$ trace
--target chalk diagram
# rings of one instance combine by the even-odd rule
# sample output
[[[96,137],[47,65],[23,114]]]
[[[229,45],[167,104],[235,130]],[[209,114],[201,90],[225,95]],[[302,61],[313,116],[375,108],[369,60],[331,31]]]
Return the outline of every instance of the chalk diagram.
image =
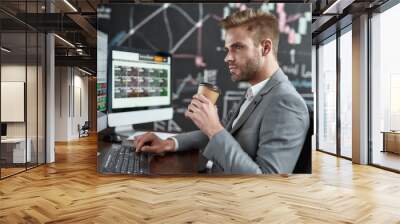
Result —
[[[308,7],[302,10],[290,10],[290,4],[280,3],[275,4],[269,3],[258,3],[246,4],[242,3],[214,4],[213,7],[219,7],[219,10],[210,10],[206,4],[182,4],[166,3],[152,5],[152,9],[147,11],[147,14],[138,16],[139,10],[130,9],[129,28],[116,34],[111,41],[111,45],[136,47],[140,44],[139,48],[145,48],[157,51],[167,51],[179,65],[179,67],[191,67],[185,70],[179,70],[173,74],[176,81],[173,85],[172,97],[174,104],[174,109],[178,116],[168,124],[164,122],[154,122],[154,130],[165,131],[186,131],[196,128],[192,125],[186,125],[189,121],[182,117],[192,96],[196,92],[199,82],[208,82],[218,85],[225,93],[218,105],[222,118],[226,116],[231,108],[237,105],[248,86],[242,83],[230,84],[229,75],[223,65],[223,47],[224,31],[218,27],[216,34],[209,32],[208,23],[214,27],[223,18],[237,10],[243,10],[248,7],[257,8],[276,15],[279,20],[279,27],[281,34],[281,42],[279,52],[279,60],[282,68],[305,99],[312,102],[311,85],[311,62],[303,59],[311,55],[311,42],[309,52],[302,50],[303,41],[310,35],[311,13]],[[149,23],[156,23],[163,28],[152,30],[152,35],[156,35],[156,37],[149,36],[148,29]],[[211,35],[217,35],[219,39],[211,46],[207,41]],[[218,56],[220,60],[220,65],[214,66],[209,54],[214,57]],[[159,41],[161,36],[164,41]]]

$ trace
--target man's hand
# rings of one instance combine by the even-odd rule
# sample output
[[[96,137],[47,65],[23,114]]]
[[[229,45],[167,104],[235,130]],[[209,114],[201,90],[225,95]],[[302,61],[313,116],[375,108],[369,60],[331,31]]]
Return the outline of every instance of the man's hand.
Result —
[[[153,133],[148,132],[144,134],[139,136],[136,136],[134,141],[134,145],[136,149],[136,152],[140,152],[140,151],[144,152],[161,153],[166,152],[175,151],[175,144],[173,140],[171,139],[163,140],[161,139]]]
[[[185,112],[185,116],[191,119],[199,129],[211,139],[215,134],[224,129],[220,122],[218,115],[217,107],[208,100],[205,96],[201,95],[194,95],[192,100],[189,106],[187,111]]]

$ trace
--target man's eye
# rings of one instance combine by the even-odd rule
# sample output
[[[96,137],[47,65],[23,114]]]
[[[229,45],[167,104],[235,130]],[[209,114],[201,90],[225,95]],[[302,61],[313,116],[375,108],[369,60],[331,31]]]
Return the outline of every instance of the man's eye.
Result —
[[[235,49],[242,49],[243,47],[239,45],[235,46]]]

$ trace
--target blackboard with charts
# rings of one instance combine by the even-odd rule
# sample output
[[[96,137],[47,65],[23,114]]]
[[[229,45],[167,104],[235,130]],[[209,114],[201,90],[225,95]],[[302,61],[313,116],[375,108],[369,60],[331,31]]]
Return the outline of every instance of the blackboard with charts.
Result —
[[[219,99],[217,104],[220,117],[225,117],[229,110],[237,104],[250,84],[241,82],[235,83],[230,79],[230,75],[224,60],[224,32],[219,25],[220,20],[235,11],[247,8],[257,8],[275,15],[279,19],[280,39],[278,54],[279,64],[308,105],[313,109],[313,100],[311,74],[311,4],[273,3],[229,3],[207,4],[203,3],[189,4],[161,3],[159,4],[115,4],[101,6],[98,10],[98,29],[108,34],[108,44],[113,47],[127,47],[135,49],[145,49],[157,52],[167,52],[172,55],[172,96],[174,111],[174,120],[157,122],[147,125],[143,128],[150,128],[156,131],[164,131],[177,132],[188,131],[197,129],[193,123],[184,117],[184,113],[192,97],[196,93],[199,82],[208,82],[218,85],[221,89],[223,94]]]

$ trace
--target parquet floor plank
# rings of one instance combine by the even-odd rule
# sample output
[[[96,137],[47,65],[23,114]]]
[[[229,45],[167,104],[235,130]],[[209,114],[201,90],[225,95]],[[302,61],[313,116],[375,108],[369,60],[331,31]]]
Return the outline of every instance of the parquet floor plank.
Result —
[[[151,177],[105,176],[96,173],[96,163],[97,141],[95,135],[91,137],[68,143],[57,143],[56,148],[56,163],[42,166],[0,181],[0,223],[173,223],[375,223],[400,223],[400,175],[372,167],[353,164],[349,161],[318,152],[313,152],[313,175],[293,175],[286,177],[280,175],[219,177]]]

